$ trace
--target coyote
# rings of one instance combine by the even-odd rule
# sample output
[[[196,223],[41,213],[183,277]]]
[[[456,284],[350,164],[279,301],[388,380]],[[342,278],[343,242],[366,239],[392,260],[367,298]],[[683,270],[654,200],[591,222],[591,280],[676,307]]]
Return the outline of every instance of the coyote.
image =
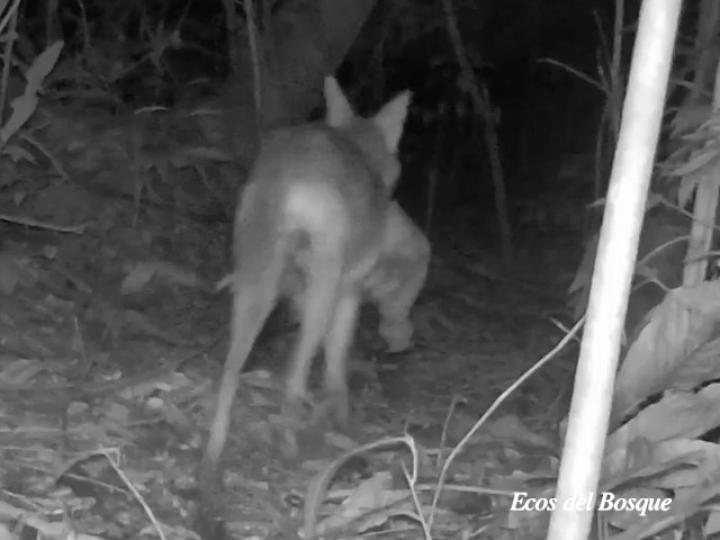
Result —
[[[305,403],[311,362],[322,345],[325,365],[325,389],[337,422],[344,423],[349,415],[346,358],[355,332],[357,315],[362,299],[377,304],[380,316],[380,333],[392,352],[410,347],[413,331],[408,314],[424,283],[430,258],[429,241],[391,197],[400,172],[396,153],[403,129],[410,97],[409,91],[395,97],[370,118],[358,118],[334,78],[327,77],[324,89],[327,110],[325,121],[278,129],[265,137],[237,210],[234,234],[235,273],[230,277],[233,299],[230,346],[219,391],[216,411],[203,462],[204,473],[214,475],[229,429],[230,414],[241,371],[259,333],[279,297],[290,297],[300,320],[299,337],[292,356],[286,386],[286,411],[295,411]]]

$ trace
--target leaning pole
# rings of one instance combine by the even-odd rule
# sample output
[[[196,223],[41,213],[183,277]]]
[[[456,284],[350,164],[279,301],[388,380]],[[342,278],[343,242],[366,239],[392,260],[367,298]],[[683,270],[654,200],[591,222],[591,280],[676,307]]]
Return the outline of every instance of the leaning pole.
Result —
[[[550,520],[546,540],[583,540],[589,536],[593,515],[593,508],[576,507],[572,502],[585,499],[597,489],[612,400],[613,388],[630,288],[660,127],[682,0],[644,0],[641,7],[619,137],[615,154],[595,263],[587,314],[587,320],[578,363],[556,494],[556,506]]]

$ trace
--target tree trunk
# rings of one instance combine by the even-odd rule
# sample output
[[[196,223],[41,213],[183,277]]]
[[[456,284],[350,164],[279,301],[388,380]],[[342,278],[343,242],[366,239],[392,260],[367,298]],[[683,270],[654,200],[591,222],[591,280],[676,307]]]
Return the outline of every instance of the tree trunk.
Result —
[[[256,139],[259,128],[268,128],[305,120],[314,107],[320,104],[323,77],[337,70],[376,4],[376,0],[287,0],[281,4],[280,9],[266,20],[260,47],[261,55],[260,62],[262,77],[262,108],[259,127],[253,105],[252,58],[246,46],[239,65],[232,70],[235,74],[223,99],[233,153],[240,158],[251,158],[255,145],[247,143]]]
[[[263,88],[265,121],[268,126],[304,120],[312,109],[319,103],[323,77],[337,70],[373,9],[377,0],[294,0],[287,3],[281,11],[271,18],[264,40],[265,87]],[[249,66],[242,66],[240,73],[249,73]]]

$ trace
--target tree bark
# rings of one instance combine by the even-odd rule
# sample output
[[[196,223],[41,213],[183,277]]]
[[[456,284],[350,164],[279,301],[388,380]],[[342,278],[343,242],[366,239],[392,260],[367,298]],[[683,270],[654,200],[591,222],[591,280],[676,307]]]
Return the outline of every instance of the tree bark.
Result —
[[[304,120],[312,109],[320,100],[323,77],[337,70],[373,9],[377,0],[295,0],[286,3],[285,7],[270,19],[263,46],[266,83],[264,90],[264,115],[267,126]],[[248,67],[243,66],[240,73],[249,73]]]
[[[259,116],[261,126],[253,109],[252,58],[247,47],[239,60],[240,64],[231,70],[234,74],[223,99],[223,108],[228,111],[227,120],[231,132],[229,137],[234,154],[241,159],[251,157],[256,146],[247,142],[255,139],[259,130],[306,120],[312,109],[321,103],[322,80],[324,76],[336,72],[376,4],[376,0],[288,0],[268,19],[260,42],[262,82],[262,110]]]

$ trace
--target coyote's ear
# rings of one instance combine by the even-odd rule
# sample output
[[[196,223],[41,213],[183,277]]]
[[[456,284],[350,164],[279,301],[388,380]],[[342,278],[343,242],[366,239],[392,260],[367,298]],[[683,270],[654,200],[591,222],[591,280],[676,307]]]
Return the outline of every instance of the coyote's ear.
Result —
[[[337,128],[345,126],[351,123],[355,119],[356,114],[339,85],[335,77],[327,76],[324,82],[324,93],[326,108],[326,123],[333,128]]]
[[[404,125],[411,96],[411,91],[405,91],[400,94],[383,106],[377,114],[373,118],[373,120],[381,132],[385,140],[388,149],[395,152],[402,136]]]

